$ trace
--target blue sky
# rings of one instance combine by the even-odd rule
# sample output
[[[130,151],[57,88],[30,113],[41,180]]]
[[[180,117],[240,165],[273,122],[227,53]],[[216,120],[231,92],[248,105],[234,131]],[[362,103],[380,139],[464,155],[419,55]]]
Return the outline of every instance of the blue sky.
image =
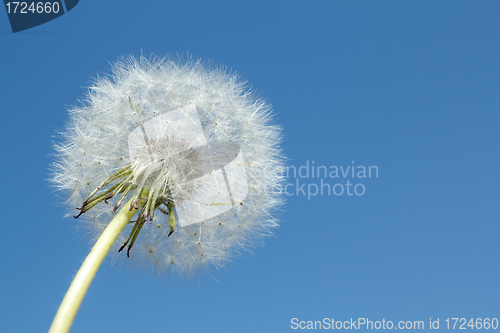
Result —
[[[447,317],[500,318],[499,172],[500,114],[500,2],[494,1],[137,1],[81,1],[71,12],[43,25],[13,35],[4,8],[0,14],[0,76],[3,224],[0,245],[0,332],[46,332],[73,275],[91,247],[77,228],[77,221],[63,217],[65,209],[48,182],[53,138],[67,120],[67,108],[81,99],[94,76],[109,72],[110,63],[125,55],[187,53],[225,65],[243,75],[259,96],[273,104],[277,122],[284,126],[284,150],[290,165],[299,168],[307,163],[326,166],[377,166],[379,175],[370,179],[348,178],[290,178],[290,195],[275,236],[249,254],[235,258],[226,268],[194,280],[160,279],[105,261],[94,280],[73,325],[72,332],[292,332],[291,319],[305,320],[367,318],[371,320],[416,321],[440,318],[442,332]],[[364,195],[317,195],[309,198],[293,189],[297,181],[313,191],[318,184],[363,184]]]

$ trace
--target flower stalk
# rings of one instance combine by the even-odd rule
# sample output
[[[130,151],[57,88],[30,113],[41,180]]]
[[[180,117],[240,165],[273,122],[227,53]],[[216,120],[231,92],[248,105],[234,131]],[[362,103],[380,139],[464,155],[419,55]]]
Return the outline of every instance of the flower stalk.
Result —
[[[132,206],[132,198],[119,212],[111,221],[94,245],[73,280],[58,310],[50,328],[48,333],[64,333],[69,331],[75,316],[86,293],[98,269],[118,236],[136,213],[139,210]],[[141,200],[140,207],[144,204]]]

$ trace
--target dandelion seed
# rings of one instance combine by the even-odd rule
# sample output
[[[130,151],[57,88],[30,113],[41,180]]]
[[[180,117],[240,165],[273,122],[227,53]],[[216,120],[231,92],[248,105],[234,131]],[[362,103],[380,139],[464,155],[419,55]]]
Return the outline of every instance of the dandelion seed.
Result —
[[[70,109],[70,120],[61,143],[56,145],[57,161],[53,166],[54,174],[53,181],[59,189],[68,193],[68,206],[72,208],[70,213],[94,230],[106,231],[93,235],[100,240],[116,222],[113,249],[118,252],[126,250],[126,256],[158,274],[174,270],[183,275],[190,275],[209,266],[222,266],[233,253],[243,250],[277,226],[273,213],[282,202],[281,185],[283,178],[283,166],[280,148],[281,132],[279,127],[272,124],[270,106],[254,98],[248,88],[238,80],[237,75],[203,65],[200,61],[177,62],[173,60],[141,57],[122,60],[114,66],[112,75],[98,78],[90,88],[86,99],[81,106]],[[137,219],[128,223],[135,214]],[[74,206],[79,211],[74,215]]]

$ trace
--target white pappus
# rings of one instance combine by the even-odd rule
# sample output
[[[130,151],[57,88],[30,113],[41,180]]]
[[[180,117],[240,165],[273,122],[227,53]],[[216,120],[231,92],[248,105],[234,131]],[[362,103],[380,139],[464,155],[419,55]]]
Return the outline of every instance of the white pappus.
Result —
[[[87,225],[96,239],[104,230],[118,208],[128,204],[140,209],[136,219],[126,227],[114,244],[114,251],[125,249],[131,260],[156,273],[175,271],[183,275],[189,275],[209,266],[221,266],[235,253],[247,248],[278,225],[275,212],[284,203],[281,191],[284,166],[280,145],[282,137],[281,128],[273,122],[270,106],[254,96],[236,74],[193,60],[183,61],[170,58],[160,59],[153,56],[122,59],[113,66],[112,74],[97,78],[90,87],[85,100],[77,107],[71,108],[69,122],[55,146],[56,160],[52,167],[54,184],[68,195],[67,203],[71,214]]]

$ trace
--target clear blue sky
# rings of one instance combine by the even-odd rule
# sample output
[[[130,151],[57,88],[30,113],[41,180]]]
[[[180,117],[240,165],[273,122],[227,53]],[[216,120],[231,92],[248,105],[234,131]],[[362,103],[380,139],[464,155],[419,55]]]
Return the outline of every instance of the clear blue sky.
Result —
[[[441,318],[441,332],[447,317],[500,318],[500,174],[500,1],[328,1],[322,0],[254,1],[88,1],[81,1],[72,11],[47,24],[12,35],[4,7],[0,9],[0,69],[2,212],[0,251],[0,332],[46,332],[72,277],[91,246],[72,220],[63,217],[65,210],[48,182],[52,138],[67,120],[66,107],[76,103],[97,73],[108,73],[110,64],[123,55],[187,53],[225,65],[242,74],[259,95],[274,105],[277,120],[285,129],[284,149],[291,166],[313,165],[334,166],[378,166],[378,178],[290,178],[288,202],[275,236],[249,254],[235,259],[227,268],[195,280],[160,280],[107,261],[102,265],[76,318],[72,332],[293,332],[290,319],[308,320],[366,318],[373,320],[424,320]],[[314,191],[315,184],[363,184],[365,195],[319,195],[309,198],[294,190],[297,181]]]

